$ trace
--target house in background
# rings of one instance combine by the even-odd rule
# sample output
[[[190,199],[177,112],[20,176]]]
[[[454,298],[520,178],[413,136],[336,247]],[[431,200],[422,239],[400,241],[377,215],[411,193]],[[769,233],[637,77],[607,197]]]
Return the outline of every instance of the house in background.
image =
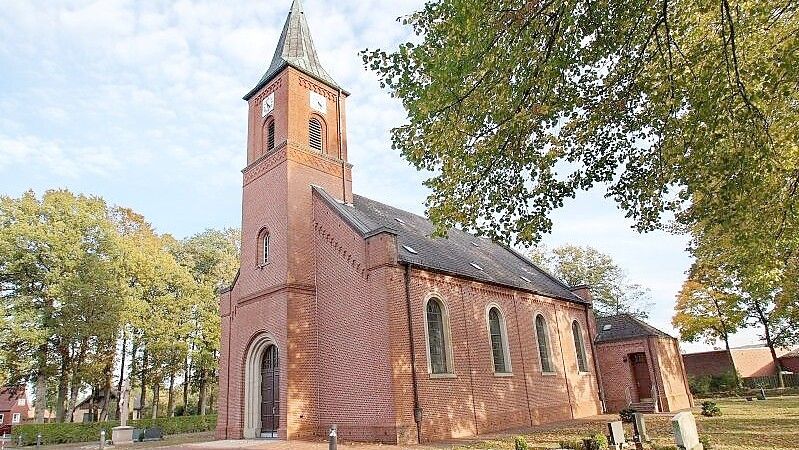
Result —
[[[779,359],[783,370],[791,372],[795,374],[799,374],[799,348],[783,355]]]
[[[622,314],[613,316],[596,318],[598,334],[595,341],[595,351],[601,379],[606,411],[616,412],[629,406],[641,412],[674,411],[692,407],[693,403],[680,353],[678,340],[671,336],[628,314]]]
[[[9,386],[0,388],[0,433],[9,432],[12,426],[25,422],[29,417],[29,406],[27,398],[25,386]]]
[[[768,348],[761,345],[753,345],[734,348],[729,350],[717,350],[687,354],[683,355],[684,364],[689,377],[715,376],[721,376],[729,374],[736,370],[741,378],[763,377],[776,375],[776,365]],[[789,349],[776,349],[778,358],[789,353]]]
[[[72,414],[72,422],[94,422],[98,420],[99,415],[103,408],[105,400],[105,397],[102,391],[99,391],[95,394],[89,396],[78,404]],[[118,398],[118,394],[116,390],[112,390],[110,394],[110,402],[108,410],[112,413],[116,410]]]

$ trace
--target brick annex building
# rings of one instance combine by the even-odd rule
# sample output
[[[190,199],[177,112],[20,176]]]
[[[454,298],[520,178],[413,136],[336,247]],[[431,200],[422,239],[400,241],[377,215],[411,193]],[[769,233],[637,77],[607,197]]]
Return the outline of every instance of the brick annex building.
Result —
[[[347,140],[344,107],[347,94],[321,66],[299,0],[294,1],[269,69],[244,99],[249,103],[247,165],[243,171],[243,199],[241,269],[231,287],[221,293],[222,337],[218,438],[272,437],[294,439],[324,436],[330,424],[338,424],[339,436],[350,439],[405,443],[433,441],[598,414],[601,408],[593,347],[594,326],[590,298],[586,289],[572,289],[546,274],[511,249],[453,229],[448,238],[430,238],[433,227],[426,219],[352,193],[352,167],[347,161]]]

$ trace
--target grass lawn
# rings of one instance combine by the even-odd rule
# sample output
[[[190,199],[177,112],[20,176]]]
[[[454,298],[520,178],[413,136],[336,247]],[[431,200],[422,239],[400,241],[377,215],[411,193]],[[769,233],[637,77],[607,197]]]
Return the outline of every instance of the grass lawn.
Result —
[[[722,410],[722,416],[709,418],[699,415],[700,408],[694,408],[694,414],[697,419],[700,436],[708,436],[713,450],[760,450],[764,449],[787,450],[799,450],[799,397],[777,397],[763,401],[748,402],[744,399],[719,399],[715,400]],[[527,430],[521,432],[526,438],[531,449],[546,449],[557,448],[558,441],[580,439],[599,432],[606,433],[606,421],[617,420],[617,416],[607,415],[596,418],[542,427],[533,431]],[[647,416],[647,426],[650,437],[658,449],[674,449],[670,420],[672,414]],[[486,440],[455,448],[462,449],[513,449],[513,436]],[[631,427],[627,426],[628,439],[632,432]]]

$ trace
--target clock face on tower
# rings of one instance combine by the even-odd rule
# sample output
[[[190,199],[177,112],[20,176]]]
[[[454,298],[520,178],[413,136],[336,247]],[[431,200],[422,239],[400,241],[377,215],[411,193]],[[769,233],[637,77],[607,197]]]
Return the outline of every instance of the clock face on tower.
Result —
[[[262,117],[266,117],[270,113],[273,111],[275,102],[275,96],[274,92],[273,92],[263,100],[262,105]]]
[[[315,92],[310,91],[310,107],[316,111],[320,113],[325,114],[327,110],[327,98]]]

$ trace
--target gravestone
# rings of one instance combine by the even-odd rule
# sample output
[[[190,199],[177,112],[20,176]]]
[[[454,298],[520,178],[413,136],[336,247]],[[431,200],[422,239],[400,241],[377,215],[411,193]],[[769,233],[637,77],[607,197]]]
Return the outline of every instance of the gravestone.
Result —
[[[647,433],[644,415],[641,413],[636,412],[634,415],[633,426],[634,426],[635,438],[636,442],[644,443],[649,441],[648,433]]]
[[[159,440],[163,439],[163,433],[160,427],[153,427],[149,428],[146,428],[144,434],[144,441],[151,440]]]
[[[675,415],[671,420],[673,430],[675,439],[675,443],[679,449],[690,450],[704,450],[704,446],[700,443],[695,419],[692,413],[685,411]]]
[[[611,448],[622,449],[626,442],[625,434],[623,424],[621,421],[608,422],[609,438]]]

